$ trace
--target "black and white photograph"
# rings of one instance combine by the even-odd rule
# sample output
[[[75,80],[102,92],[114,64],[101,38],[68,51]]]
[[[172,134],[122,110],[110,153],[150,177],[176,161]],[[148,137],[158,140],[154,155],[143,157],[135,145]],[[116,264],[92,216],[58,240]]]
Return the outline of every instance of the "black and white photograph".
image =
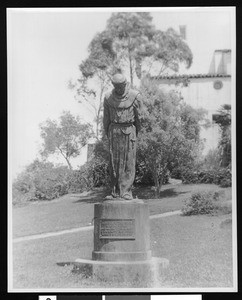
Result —
[[[171,293],[238,292],[236,185],[236,127],[235,123],[236,103],[236,64],[235,47],[236,43],[235,6],[217,7],[193,7],[49,8],[7,8],[8,144],[8,292],[71,293]]]

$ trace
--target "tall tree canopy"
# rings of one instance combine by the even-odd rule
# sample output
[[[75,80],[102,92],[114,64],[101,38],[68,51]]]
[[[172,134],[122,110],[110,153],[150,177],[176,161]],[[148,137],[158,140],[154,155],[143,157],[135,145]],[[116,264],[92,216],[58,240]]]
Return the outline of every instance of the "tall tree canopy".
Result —
[[[100,139],[100,128],[104,94],[110,87],[110,77],[117,72],[121,72],[128,74],[131,85],[133,87],[135,78],[139,80],[147,74],[151,74],[157,76],[169,70],[176,72],[179,70],[179,66],[184,63],[188,69],[192,63],[192,52],[180,35],[171,28],[165,31],[156,28],[152,22],[152,15],[148,12],[118,12],[111,15],[107,22],[105,30],[95,35],[91,41],[88,48],[88,57],[82,61],[79,67],[81,75],[78,81],[69,85],[76,90],[79,102],[88,104],[94,113],[96,125],[96,138]]]
[[[133,83],[135,74],[140,80],[142,76],[142,69],[148,73],[152,72],[155,75],[159,75],[167,69],[178,71],[180,63],[185,63],[188,68],[191,66],[192,60],[192,52],[184,40],[171,27],[166,31],[157,30],[152,23],[152,17],[149,12],[137,12],[129,13],[113,13],[107,23],[107,27],[111,34],[114,50],[117,54],[117,58],[121,69],[128,69],[130,78],[131,86]]]
[[[43,148],[41,152],[43,157],[47,157],[51,154],[57,153],[63,156],[67,163],[70,169],[72,169],[70,159],[79,155],[81,150],[87,143],[93,134],[91,125],[86,123],[81,123],[80,118],[73,116],[69,111],[64,111],[60,117],[58,123],[57,121],[48,119],[42,124],[40,124],[41,134],[43,141]]]

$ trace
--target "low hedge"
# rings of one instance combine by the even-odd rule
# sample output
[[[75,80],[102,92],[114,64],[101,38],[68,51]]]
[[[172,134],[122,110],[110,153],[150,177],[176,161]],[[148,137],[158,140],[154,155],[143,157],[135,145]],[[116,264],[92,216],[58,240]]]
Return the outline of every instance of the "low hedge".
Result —
[[[195,183],[213,183],[221,186],[222,187],[230,187],[232,184],[232,177],[231,170],[228,168],[225,169],[223,168],[216,170],[204,170],[200,171],[186,170],[183,172],[181,177],[184,184]]]

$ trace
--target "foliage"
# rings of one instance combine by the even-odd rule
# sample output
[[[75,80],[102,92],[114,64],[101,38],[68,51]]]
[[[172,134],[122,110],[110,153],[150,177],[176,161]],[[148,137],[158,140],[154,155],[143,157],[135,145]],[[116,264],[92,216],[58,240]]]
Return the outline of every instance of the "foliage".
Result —
[[[185,204],[182,209],[182,214],[187,216],[191,215],[206,214],[211,214],[215,211],[217,207],[214,201],[218,195],[212,192],[198,192],[192,194],[190,199],[189,200],[185,202]]]
[[[81,166],[79,170],[71,170],[65,166],[54,166],[53,163],[36,160],[25,168],[25,170],[21,173],[19,175],[13,183],[13,204],[24,202],[39,200],[52,200],[68,193],[79,193],[90,190],[95,187],[103,186],[107,185],[109,178],[109,170],[107,161],[100,157],[96,157],[82,166]]]
[[[223,104],[225,105],[222,105],[218,112],[220,113],[216,115],[215,114],[215,119],[214,121],[222,128],[226,127],[231,125],[231,105],[227,104]]]
[[[221,135],[219,143],[219,149],[220,153],[221,161],[220,165],[223,167],[228,167],[231,163],[231,105],[226,104],[222,106],[221,106],[220,110],[219,110],[217,115],[214,116],[214,120],[220,127],[221,131]]]
[[[149,12],[119,12],[117,13],[113,13],[107,23],[107,28],[111,35],[113,44],[112,47],[116,53],[117,60],[122,70],[129,70],[130,80],[132,86],[133,84],[134,75],[141,79],[143,70],[149,73],[154,71],[155,75],[159,75],[167,69],[178,71],[180,63],[185,63],[187,67],[190,67],[192,60],[192,54],[190,49],[182,38],[171,28],[166,31],[157,30],[152,23],[152,17]]]
[[[79,116],[75,117],[68,111],[64,111],[62,115],[60,116],[59,123],[55,121],[48,119],[47,121],[40,125],[41,131],[41,136],[43,140],[43,149],[41,153],[43,157],[47,157],[51,154],[57,153],[62,155],[65,159],[70,169],[72,169],[70,159],[79,155],[82,147],[84,147],[92,136],[92,125],[85,123],[81,123]]]
[[[232,185],[231,162],[231,105],[223,105],[219,111],[220,113],[214,116],[214,121],[220,126],[221,130],[221,135],[219,145],[216,149],[210,150],[204,158],[200,167],[194,168],[186,168],[182,170],[179,175],[181,176],[183,183],[213,183],[221,186],[222,187],[229,187]]]
[[[195,183],[213,183],[221,186],[222,187],[230,187],[232,184],[232,176],[230,168],[220,168],[218,169],[205,170],[199,171],[195,171],[192,169],[185,169],[182,174],[182,181],[184,184]]]
[[[107,177],[105,177],[109,172],[109,149],[108,140],[106,136],[107,135],[103,135],[102,139],[97,142],[96,142],[94,150],[94,159],[98,160],[101,165],[103,165],[103,167],[106,171],[105,172],[104,180],[102,181],[104,186],[106,186],[109,181]],[[154,181],[152,175],[152,173],[147,168],[143,161],[139,160],[136,165],[136,172],[134,184],[137,185],[147,185],[151,186],[154,185]],[[168,183],[169,179],[168,173],[164,178],[163,184],[164,182],[164,184]],[[100,186],[100,183],[97,185]]]
[[[34,162],[27,166],[23,172],[18,175],[17,179],[13,183],[14,197],[13,201],[18,202],[17,197],[21,198],[22,195],[26,201],[39,200],[49,200],[54,199],[67,193],[69,188],[69,182],[71,171],[66,167],[60,166],[55,168],[52,163],[48,162],[43,162],[36,159]]]
[[[70,183],[70,191],[73,192],[88,191],[95,187],[106,186],[109,182],[109,160],[108,141],[105,135],[102,139],[96,142],[94,148],[93,152],[94,154],[92,158],[83,165],[81,166],[79,170],[74,172],[72,179]]]
[[[202,162],[202,168],[205,170],[216,170],[220,168],[221,162],[220,152],[218,148],[214,149],[212,149],[208,151],[208,152],[204,158]]]
[[[101,118],[103,104],[103,100],[104,94],[110,86],[110,76],[118,70],[115,64],[115,54],[113,50],[109,34],[105,31],[96,34],[92,40],[88,48],[88,58],[82,61],[79,67],[81,74],[80,78],[78,79],[76,83],[70,83],[69,87],[76,90],[77,98],[79,103],[86,104],[91,111],[94,115],[94,120],[96,125],[95,136],[98,140],[101,134],[100,132]]]
[[[151,50],[152,45],[151,41],[155,33],[155,29],[152,23],[152,18],[149,12],[144,12],[130,13],[122,12],[113,13],[107,23],[107,27],[109,32],[112,37],[113,48],[116,54],[117,60],[121,70],[129,70],[130,80],[131,86],[133,86],[133,80],[135,71],[139,79],[141,76],[141,68],[142,60],[146,57],[151,55],[152,48]]]
[[[149,170],[144,162],[145,161],[139,160],[136,165],[136,171],[134,184],[137,185],[148,186],[152,186],[155,184],[154,181],[151,171]]]
[[[97,142],[96,143],[94,149],[94,156],[97,158],[105,160],[107,162],[109,162],[109,144],[107,136],[103,133],[102,139]]]
[[[201,160],[199,165],[188,168],[182,168],[178,170],[178,172],[171,174],[177,176],[177,174],[184,184],[195,183],[212,183],[218,185],[222,187],[231,187],[232,183],[231,165],[224,167],[221,166],[221,152],[219,148],[217,148],[209,151],[205,157]]]
[[[109,181],[109,166],[107,161],[100,158],[95,158],[95,157],[90,161],[88,162],[80,168],[81,176],[85,179],[86,185],[85,189],[88,190],[94,188],[92,187],[106,186]]]
[[[149,72],[152,71],[152,66],[154,71],[156,71],[156,75],[158,76],[164,72],[170,70],[175,72],[179,72],[179,66],[183,63],[188,68],[191,66],[193,58],[192,52],[187,44],[173,28],[170,28],[165,31],[157,30],[156,31],[153,37],[153,47],[148,47],[153,49],[153,53],[151,57],[151,63],[149,68]]]
[[[75,91],[77,100],[88,107],[94,115],[94,120],[96,125],[95,136],[99,141],[101,134],[101,122],[104,94],[110,87],[110,77],[117,72],[128,73],[130,78],[131,86],[133,86],[135,76],[140,79],[147,74],[159,75],[166,70],[178,71],[180,64],[184,63],[189,68],[192,63],[192,54],[190,49],[184,40],[171,28],[166,31],[157,30],[152,23],[152,17],[149,12],[118,12],[111,15],[107,22],[105,30],[96,34],[91,41],[88,48],[88,57],[82,61],[79,67],[81,73],[79,79],[75,82],[69,82],[69,87]]]
[[[69,187],[68,192],[71,193],[78,193],[91,190],[95,187],[106,186],[109,180],[109,171],[108,164],[106,161],[99,158],[94,158],[86,163],[77,170],[72,171],[72,174],[69,180]]]
[[[199,138],[200,128],[199,122],[204,119],[205,111],[200,110],[196,110],[182,102],[178,95],[174,92],[166,93],[159,89],[158,85],[154,82],[148,80],[143,80],[141,89],[144,103],[143,112],[142,128],[139,136],[139,140],[137,154],[138,163],[143,162],[146,167],[152,174],[153,179],[155,183],[157,196],[164,181],[165,176],[177,166],[187,166],[192,165],[198,156],[201,147],[201,143]]]

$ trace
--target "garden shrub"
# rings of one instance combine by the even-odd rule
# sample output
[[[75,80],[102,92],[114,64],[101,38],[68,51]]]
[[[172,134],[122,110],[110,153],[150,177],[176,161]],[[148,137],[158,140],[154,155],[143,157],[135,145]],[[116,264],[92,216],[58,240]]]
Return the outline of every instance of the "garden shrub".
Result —
[[[37,173],[34,179],[35,191],[35,195],[38,200],[51,200],[59,197],[63,195],[68,193],[69,183],[69,179],[71,171],[66,167],[53,167],[53,168],[41,170]]]
[[[171,172],[171,178],[176,179],[182,179],[182,175],[183,171],[182,173],[182,168],[176,167],[177,168],[173,168],[173,170]]]
[[[136,171],[135,180],[134,184],[137,185],[149,186],[153,186],[154,184],[153,176],[152,175],[151,171],[148,170],[146,166],[143,162],[138,162],[136,166]]]
[[[80,170],[81,174],[85,179],[87,187],[87,189],[90,189],[94,187],[106,186],[108,184],[109,180],[109,163],[104,159],[99,158],[101,157],[94,157],[93,159],[82,166]]]
[[[49,200],[54,199],[68,193],[69,183],[69,179],[71,174],[71,170],[66,167],[61,167],[63,166],[56,167],[51,163],[41,162],[36,160],[31,164],[22,172],[19,175],[13,182],[13,203],[15,204],[21,202],[31,201],[36,200]]]
[[[92,168],[93,178],[94,187],[106,186],[108,185],[110,180],[109,173],[109,162],[103,159],[97,158],[95,158],[92,164]]]
[[[109,181],[109,166],[107,161],[103,159],[95,157],[93,157],[93,158],[82,166],[81,165],[80,170],[73,171],[72,177],[70,179],[69,192],[75,193],[76,192],[81,192],[90,190],[95,187],[99,187],[108,185]]]
[[[47,162],[41,162],[36,160],[25,169],[13,182],[12,195],[14,205],[26,202],[38,200],[52,200],[68,193],[78,193],[92,189],[94,187],[104,186],[108,184],[109,176],[108,164],[105,160],[98,158],[94,158],[82,166],[81,166],[79,170],[71,170],[64,166],[55,166],[51,163]]]
[[[219,168],[221,169],[209,170],[196,171],[192,170],[185,170],[182,174],[182,181],[184,184],[195,183],[213,183],[221,186],[222,187],[230,187],[232,184],[232,176],[230,168]]]
[[[84,190],[83,185],[84,187],[83,181],[82,183],[83,179],[81,175],[80,170],[72,170],[69,175],[68,178],[68,193],[80,193]]]
[[[215,196],[214,192],[208,192],[210,191],[206,192],[197,192],[192,194],[190,199],[189,200],[185,202],[185,204],[182,209],[182,214],[187,216],[191,215],[206,214],[210,214],[214,212],[217,208],[217,206],[214,202],[214,201],[217,196],[217,193]]]
[[[198,176],[196,171],[190,170],[184,170],[181,175],[182,183],[186,184],[193,183],[198,183]]]
[[[187,216],[191,215],[206,214],[228,214],[232,212],[232,203],[231,198],[228,198],[224,190],[216,190],[218,191],[213,191],[199,192],[193,193],[190,198],[186,201],[182,209],[182,214]]]
[[[140,161],[142,162],[137,162],[136,169],[136,171],[134,185],[139,186],[137,185],[148,186],[154,186],[155,184],[151,170],[148,169],[144,162]],[[168,169],[163,179],[162,184],[166,184],[168,183],[170,178],[170,173]],[[160,178],[159,179],[160,181]]]
[[[232,186],[232,174],[230,168],[226,168],[221,171],[219,175],[220,175],[219,179],[220,179],[219,183],[221,187],[228,187]]]

